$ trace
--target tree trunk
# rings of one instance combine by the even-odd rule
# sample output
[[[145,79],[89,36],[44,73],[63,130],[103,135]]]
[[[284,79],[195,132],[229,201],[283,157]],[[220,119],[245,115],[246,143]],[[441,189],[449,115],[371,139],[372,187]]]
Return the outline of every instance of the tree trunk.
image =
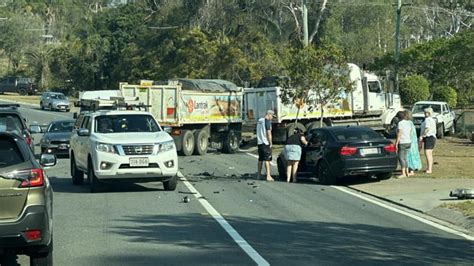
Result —
[[[312,43],[314,39],[318,32],[320,23],[324,14],[328,0],[323,0],[322,4],[318,17],[315,22],[314,27],[309,39],[309,43]]]
[[[320,128],[324,127],[323,126],[324,112],[324,106],[322,102],[320,105],[321,110],[320,123]]]

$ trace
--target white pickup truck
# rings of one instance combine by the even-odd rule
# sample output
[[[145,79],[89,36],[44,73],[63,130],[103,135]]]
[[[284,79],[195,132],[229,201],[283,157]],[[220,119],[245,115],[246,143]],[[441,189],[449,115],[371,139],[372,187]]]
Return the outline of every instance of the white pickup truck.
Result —
[[[114,181],[143,182],[162,181],[165,190],[175,190],[177,185],[178,161],[176,147],[172,138],[168,133],[164,131],[149,112],[132,110],[125,111],[117,110],[100,110],[102,111],[82,112],[77,119],[70,141],[70,159],[72,182],[76,185],[82,184],[84,179],[84,172],[88,176],[91,192],[96,192],[98,181]]]
[[[450,108],[447,102],[435,101],[420,101],[415,103],[412,109],[413,121],[418,132],[420,129],[421,124],[425,118],[424,113],[424,109],[431,107],[433,110],[433,117],[437,123],[437,138],[443,138],[446,133],[450,134],[454,134],[455,130],[455,114]]]

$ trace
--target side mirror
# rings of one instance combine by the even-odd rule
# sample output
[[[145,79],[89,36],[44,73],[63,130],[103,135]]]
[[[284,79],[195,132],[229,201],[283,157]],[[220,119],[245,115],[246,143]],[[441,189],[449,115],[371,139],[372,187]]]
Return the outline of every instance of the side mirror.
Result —
[[[40,164],[44,167],[52,167],[56,165],[57,163],[57,159],[55,155],[51,154],[41,154],[40,160]]]
[[[78,113],[76,112],[74,113],[73,114],[73,119],[77,119],[78,117]]]
[[[81,136],[89,136],[90,134],[89,130],[84,128],[80,128],[77,132],[78,135]]]
[[[166,126],[162,128],[164,129],[163,130],[169,134],[173,133],[172,132],[172,127]]]
[[[31,125],[29,129],[29,131],[33,134],[38,134],[43,132],[41,126],[37,125]]]

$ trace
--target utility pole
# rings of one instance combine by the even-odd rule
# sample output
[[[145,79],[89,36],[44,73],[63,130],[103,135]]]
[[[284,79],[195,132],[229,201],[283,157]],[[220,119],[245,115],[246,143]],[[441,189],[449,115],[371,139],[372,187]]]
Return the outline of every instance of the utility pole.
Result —
[[[396,19],[395,48],[395,67],[394,71],[395,85],[395,92],[399,94],[399,71],[400,51],[400,30],[401,18],[402,0],[398,0],[396,13],[397,17]]]
[[[308,15],[307,4],[307,0],[302,0],[302,6],[303,24],[303,28],[304,42],[303,40],[304,46],[306,46],[309,44],[309,40],[308,23]]]

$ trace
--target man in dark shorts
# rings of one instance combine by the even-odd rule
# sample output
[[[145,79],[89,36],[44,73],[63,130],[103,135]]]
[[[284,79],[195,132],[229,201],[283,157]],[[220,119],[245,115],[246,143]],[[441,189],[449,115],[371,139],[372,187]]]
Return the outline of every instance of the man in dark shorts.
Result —
[[[272,159],[272,149],[271,151],[272,143],[272,132],[271,134],[272,126],[272,119],[275,113],[271,110],[266,111],[266,115],[258,120],[256,133],[257,135],[258,152],[259,156],[258,161],[258,168],[257,179],[260,179],[263,164],[265,161],[266,179],[268,181],[273,181],[270,172],[270,162]]]

